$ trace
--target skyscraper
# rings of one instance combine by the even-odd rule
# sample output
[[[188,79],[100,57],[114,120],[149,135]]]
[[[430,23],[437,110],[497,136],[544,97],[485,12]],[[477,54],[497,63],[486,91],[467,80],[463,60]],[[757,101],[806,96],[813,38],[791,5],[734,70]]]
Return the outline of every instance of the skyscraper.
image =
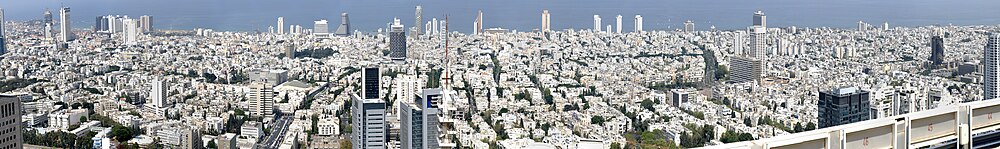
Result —
[[[158,79],[156,79],[152,81],[151,86],[150,97],[151,103],[150,101],[150,106],[156,108],[161,108],[166,107],[167,101],[166,101],[168,92],[169,82],[166,82],[166,80]]]
[[[344,12],[341,14],[342,20],[342,22],[338,28],[335,33],[338,36],[346,36],[349,34],[350,30],[349,20],[348,17],[348,13]]]
[[[391,29],[389,34],[390,40],[389,46],[390,50],[390,54],[389,55],[392,60],[398,62],[405,61],[407,54],[407,46],[404,25],[402,25],[399,19],[394,19],[394,23],[391,25]]]
[[[693,21],[689,20],[688,20],[684,22],[684,31],[687,32],[693,32],[695,29],[695,25]]]
[[[147,15],[142,15],[144,16],[140,16],[139,23],[139,27],[141,28],[140,32],[143,33],[151,32],[153,28],[152,25],[152,23],[151,16]]]
[[[285,34],[284,20],[283,17],[278,17],[277,20],[277,30],[278,34]]]
[[[44,24],[52,24],[53,22],[53,17],[51,11],[47,8],[43,13],[43,20],[42,20]]]
[[[943,63],[944,55],[944,43],[943,39],[940,35],[936,35],[931,38],[931,50],[932,48],[930,60],[934,66],[938,66],[942,64]]]
[[[548,10],[546,9],[547,10],[543,10],[542,15],[542,22],[541,31],[546,32],[550,31],[550,15]]]
[[[420,95],[416,99],[415,103],[409,103],[400,105],[400,121],[402,126],[400,135],[401,149],[431,149],[440,148],[437,139],[439,128],[439,109],[438,109],[442,96],[441,89],[436,88],[434,89],[424,89]]]
[[[72,32],[70,14],[70,8],[68,7],[63,7],[60,11],[60,24],[61,22],[60,29],[60,36],[59,41],[65,43],[75,39]]]
[[[479,10],[476,16],[474,24],[474,34],[477,35],[481,34],[483,30],[483,15],[482,10]]]
[[[317,38],[328,38],[329,36],[329,34],[328,29],[329,31],[328,25],[328,21],[326,20],[316,20],[318,21],[314,21],[314,26],[313,35]]]
[[[2,141],[0,141],[0,146],[15,149],[19,149],[23,147],[23,136],[22,138],[23,130],[21,121],[22,111],[22,107],[21,103],[20,98],[14,96],[0,95],[0,108],[0,118],[0,126],[0,130],[5,130],[0,132],[0,138],[9,138]]]
[[[749,28],[750,36],[750,50],[749,54],[751,58],[761,59],[765,58],[766,48],[766,26],[764,26],[766,21],[766,17],[762,11],[757,11],[754,15],[754,25]]]
[[[643,30],[643,19],[641,15],[635,15],[635,32],[638,33],[642,32]]]
[[[256,117],[273,117],[273,112],[274,100],[273,102],[274,93],[272,87],[266,83],[260,82],[250,83],[250,92],[249,99],[250,115]]]
[[[4,9],[0,8],[0,55],[2,55],[6,53],[6,45],[5,34],[4,30],[6,29],[4,21],[5,21],[5,18]]]
[[[386,103],[379,96],[379,90],[380,84],[379,79],[380,75],[379,68],[375,67],[371,67],[362,69],[361,86],[361,93],[352,95],[352,103],[354,103],[351,108],[352,116],[352,127],[355,131],[351,133],[351,139],[354,149],[384,149],[387,138],[385,118],[386,110]]]
[[[984,100],[992,100],[998,98],[1000,95],[1000,89],[997,88],[1000,87],[1000,66],[1000,33],[993,33],[988,36],[986,44],[984,48],[984,57],[982,61],[984,73],[983,74],[984,77],[983,82]]]
[[[103,16],[97,16],[95,19],[95,25],[93,29],[94,32],[101,32],[105,30],[103,28],[107,26],[106,24],[102,24],[102,23],[106,23],[106,21],[101,21],[104,20],[108,20]]]
[[[417,5],[415,11],[415,22],[413,25],[413,31],[411,32],[411,36],[416,37],[423,34],[422,32],[423,30],[421,27],[423,23],[422,18],[422,7],[419,5]]]
[[[122,37],[123,38],[123,42],[127,45],[135,45],[139,42],[137,40],[139,35],[141,31],[142,30],[138,21],[139,20],[131,19],[124,19],[123,22],[124,30],[123,28],[123,33],[124,33]]]
[[[870,119],[870,114],[869,91],[861,90],[856,87],[849,87],[820,92],[818,103],[818,128],[823,128],[868,120]]]
[[[621,15],[617,15],[616,18],[616,33],[622,33],[622,17]]]
[[[601,19],[599,15],[594,15],[594,31],[596,32],[600,32],[602,27],[601,24]]]
[[[375,67],[368,68],[364,68],[362,72],[361,88],[362,90],[361,97],[364,99],[381,99],[379,92],[380,88],[379,79],[380,75],[379,68]]]

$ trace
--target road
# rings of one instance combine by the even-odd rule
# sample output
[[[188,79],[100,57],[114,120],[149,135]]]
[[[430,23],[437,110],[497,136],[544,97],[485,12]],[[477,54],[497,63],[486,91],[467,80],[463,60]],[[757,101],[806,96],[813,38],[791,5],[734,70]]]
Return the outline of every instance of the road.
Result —
[[[262,141],[255,145],[254,149],[275,149],[279,147],[284,139],[285,139],[288,128],[292,121],[292,116],[281,116],[282,114],[278,114],[275,120],[272,124],[269,135]]]

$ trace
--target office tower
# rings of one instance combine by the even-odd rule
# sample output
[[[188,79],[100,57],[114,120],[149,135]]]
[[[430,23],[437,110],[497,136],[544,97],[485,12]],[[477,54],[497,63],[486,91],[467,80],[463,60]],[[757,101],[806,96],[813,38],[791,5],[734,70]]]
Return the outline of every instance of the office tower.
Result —
[[[5,21],[5,18],[4,9],[0,8],[0,55],[2,55],[6,53],[6,41],[5,34],[4,30],[6,29],[4,21]]]
[[[755,81],[760,81],[761,77],[763,73],[762,64],[761,60],[751,58],[739,57],[731,57],[730,62],[731,76],[730,81],[734,83],[739,83]]]
[[[862,31],[862,32],[867,30],[867,26],[866,23],[862,22],[864,21],[859,21],[857,25],[857,29],[858,31]]]
[[[607,33],[611,33],[612,31],[612,25],[607,25],[605,30]]]
[[[280,34],[285,34],[284,20],[283,17],[278,17],[277,20],[277,33]]]
[[[169,87],[169,83],[165,80],[161,79],[156,79],[152,81],[150,94],[151,106],[154,108],[161,108],[166,107]]]
[[[70,8],[68,7],[63,7],[60,11],[60,24],[61,22],[60,31],[60,37],[59,41],[65,43],[75,39],[72,32],[70,14]]]
[[[335,33],[338,36],[346,36],[349,34],[350,30],[349,20],[348,17],[348,13],[344,12],[341,14],[342,20],[342,22],[338,28]]]
[[[415,22],[413,25],[413,32],[411,32],[411,36],[416,37],[423,34],[422,32],[423,30],[421,27],[423,23],[422,18],[422,7],[419,5],[417,5],[415,11]]]
[[[983,82],[984,100],[990,100],[998,98],[1000,95],[1000,89],[997,88],[1000,87],[1000,81],[997,80],[1000,79],[1000,33],[993,33],[987,37],[987,42],[984,48],[984,57],[982,61],[984,73],[983,72],[984,77]]]
[[[380,99],[362,99],[356,94],[352,96],[352,105],[351,109],[352,119],[352,127],[351,138],[353,149],[386,149],[385,144],[387,141],[386,124],[385,122],[386,106],[385,102]]]
[[[296,50],[295,48],[295,44],[291,42],[286,42],[284,52],[285,50],[285,55],[286,57],[292,59],[290,58],[295,58],[295,54]]]
[[[601,30],[601,19],[599,15],[594,15],[594,31],[596,32],[600,32]]]
[[[684,31],[687,32],[693,32],[695,29],[694,22],[690,20],[688,20],[684,22]]]
[[[635,15],[635,32],[638,33],[642,32],[643,30],[643,19],[641,15]]]
[[[674,89],[670,90],[671,95],[670,96],[670,100],[669,104],[674,107],[680,107],[680,104],[688,102],[691,98],[691,94],[692,93],[687,90],[681,89]]]
[[[476,35],[478,35],[482,33],[483,29],[483,14],[481,10],[479,10],[476,16],[474,24],[474,29],[473,33]]]
[[[421,94],[416,99],[416,103],[409,103],[400,105],[400,119],[401,125],[400,142],[402,149],[432,149],[439,148],[437,137],[439,133],[439,106],[441,98],[442,98],[441,89],[424,89]]]
[[[139,27],[141,28],[140,32],[143,33],[151,32],[153,28],[152,25],[152,23],[151,16],[147,15],[142,15],[144,16],[140,16],[139,23]]]
[[[45,24],[44,30],[43,31],[45,38],[50,38],[48,39],[54,38],[53,32],[52,31],[54,30],[52,26],[52,24]]]
[[[0,95],[0,117],[0,121],[4,122],[0,124],[0,130],[5,130],[0,132],[0,138],[8,138],[3,141],[0,141],[0,146],[7,148],[18,149],[23,148],[23,136],[22,138],[23,130],[21,121],[22,111],[22,107],[21,103],[20,98],[14,96]]]
[[[389,45],[390,51],[389,55],[392,60],[397,62],[401,61],[405,61],[407,54],[407,46],[404,25],[402,25],[399,19],[394,19],[394,23],[391,25],[390,34],[389,32],[390,41]]]
[[[102,28],[102,26],[107,26],[102,24],[102,20],[107,20],[103,17],[105,16],[97,16],[95,20],[95,24],[93,29],[94,33],[103,31]]]
[[[542,15],[542,22],[541,31],[546,32],[550,31],[550,15],[548,10],[543,10]]]
[[[823,128],[846,124],[868,120],[870,119],[870,114],[869,91],[861,90],[856,87],[849,87],[820,92],[818,104],[818,128]]]
[[[314,26],[313,35],[317,37],[315,38],[325,38],[329,37],[328,26],[328,21],[326,20],[316,20],[318,21],[314,21]]]
[[[883,30],[889,30],[889,26],[888,22],[884,22],[883,26]]]
[[[362,90],[361,96],[365,99],[381,99],[379,93],[380,87],[379,81],[380,75],[379,68],[374,67],[370,68],[364,68],[362,72],[362,80],[361,84]]]
[[[127,45],[135,45],[138,43],[137,39],[139,34],[141,31],[138,20],[132,19],[124,19],[123,22],[124,29],[122,39],[123,37],[123,42]]]
[[[54,23],[53,21],[53,17],[51,12],[47,7],[46,9],[43,13],[43,24],[50,24]]]
[[[932,48],[930,60],[934,66],[938,66],[942,64],[943,63],[944,55],[944,43],[943,39],[940,35],[936,35],[931,38],[931,48]]]
[[[754,25],[749,28],[750,36],[750,49],[749,53],[750,57],[755,58],[759,60],[763,60],[765,58],[765,54],[767,49],[766,40],[767,42],[766,35],[766,17],[761,10],[754,13]]]
[[[274,93],[271,85],[261,82],[250,83],[250,93],[249,98],[250,115],[256,117],[273,117],[273,110],[274,102],[273,104]]]
[[[616,33],[622,33],[622,17],[621,15],[617,15],[616,18]]]
[[[762,11],[759,10],[754,13],[753,22],[753,26],[759,26],[766,27],[766,17]]]

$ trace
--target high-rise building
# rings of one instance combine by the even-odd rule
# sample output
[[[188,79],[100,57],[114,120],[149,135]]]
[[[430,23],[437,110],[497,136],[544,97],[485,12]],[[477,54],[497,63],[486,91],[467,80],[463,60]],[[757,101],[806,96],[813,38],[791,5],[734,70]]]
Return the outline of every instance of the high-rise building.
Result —
[[[767,52],[767,41],[766,28],[759,26],[751,26],[750,29],[750,42],[749,57],[760,59],[764,59]]]
[[[688,20],[684,22],[684,31],[687,32],[693,32],[695,29],[695,25],[693,21],[689,20]]]
[[[318,21],[314,21],[314,25],[313,34],[316,38],[325,38],[329,37],[328,26],[328,21],[326,20],[316,20]]]
[[[763,74],[762,69],[762,64],[761,60],[743,57],[730,57],[730,64],[731,74],[730,81],[734,83],[739,83],[755,81],[760,81],[762,74]]]
[[[616,33],[622,33],[622,17],[621,15],[617,15],[616,18]]]
[[[5,18],[4,9],[0,8],[0,55],[2,55],[6,53],[6,45],[5,34],[4,30],[6,29],[4,21],[5,21]]]
[[[295,54],[296,50],[295,48],[295,44],[291,42],[286,42],[284,47],[285,55],[288,58],[295,58]]]
[[[362,72],[362,80],[361,84],[362,90],[361,97],[364,99],[381,99],[379,92],[381,87],[379,81],[380,75],[379,68],[373,67],[369,68],[364,68]]]
[[[474,24],[474,32],[473,30],[474,35],[477,35],[482,34],[483,30],[483,15],[482,10],[479,10],[476,16]]]
[[[93,30],[96,34],[96,32],[100,32],[104,31],[102,28],[108,26],[105,24],[101,24],[103,23],[107,23],[101,20],[105,20],[107,19],[103,16],[97,16],[95,19],[95,24]]]
[[[168,91],[169,84],[170,83],[165,80],[160,79],[156,79],[151,82],[150,101],[151,99],[150,106],[151,106],[155,108],[161,108],[166,107],[167,103]]]
[[[47,7],[46,9],[43,13],[43,20],[42,20],[44,24],[50,24],[54,23],[53,20],[53,16],[51,12]]]
[[[385,102],[380,99],[363,99],[357,95],[352,96],[352,126],[353,130],[350,137],[354,149],[386,149],[385,144],[388,139],[386,131],[387,130],[385,121],[386,107]]]
[[[982,61],[984,73],[983,74],[984,77],[983,82],[984,100],[992,100],[998,98],[1000,95],[1000,89],[997,88],[1000,87],[1000,33],[993,33],[987,37],[987,42],[984,48],[984,57]]]
[[[849,87],[820,92],[818,103],[818,128],[823,128],[868,120],[870,119],[870,113],[871,109],[869,101],[869,91],[861,90],[856,87]]]
[[[754,13],[753,22],[753,26],[759,26],[766,27],[766,17],[762,11],[759,10]]]
[[[283,17],[278,17],[277,20],[277,33],[280,34],[285,34],[284,20]]]
[[[75,36],[73,36],[70,15],[70,8],[68,7],[63,7],[60,11],[60,20],[61,25],[60,26],[60,36],[59,41],[65,43],[66,43],[75,39]]]
[[[139,22],[140,32],[143,33],[151,32],[153,28],[152,25],[152,21],[151,16],[147,15],[142,15],[144,16],[140,16]]]
[[[411,36],[416,37],[423,34],[422,32],[423,30],[421,27],[423,23],[422,18],[422,7],[419,5],[417,5],[415,9],[415,22],[413,25],[413,31],[411,32]]]
[[[127,45],[134,45],[138,44],[138,36],[142,30],[138,21],[139,20],[131,19],[125,19],[121,22],[123,22],[123,33],[124,33],[122,37],[123,38],[123,42]]]
[[[867,23],[862,22],[864,21],[858,21],[857,24],[857,30],[862,32],[867,30],[867,25],[868,27]]]
[[[274,103],[273,99],[274,97],[274,93],[272,87],[266,83],[260,82],[250,83],[250,93],[249,98],[250,115],[256,117],[273,117],[273,110]]]
[[[550,31],[550,15],[548,10],[546,9],[547,10],[543,10],[542,15],[542,22],[541,31],[546,32]]]
[[[930,60],[933,64],[934,66],[938,66],[942,64],[944,60],[944,42],[942,37],[938,35],[936,35],[931,38],[931,55]]]
[[[335,33],[338,36],[346,36],[349,34],[350,30],[349,20],[348,17],[348,13],[344,12],[341,14],[342,22],[338,28]]]
[[[599,15],[594,15],[594,31],[596,32],[600,32],[602,27],[601,24],[601,19]]]
[[[439,104],[443,97],[442,94],[441,89],[436,88],[434,89],[424,89],[421,94],[417,97],[415,102],[400,105],[400,121],[401,127],[400,140],[402,149],[432,149],[439,148],[438,140],[437,137],[439,133]]]
[[[402,25],[399,19],[395,19],[391,27],[389,35],[390,39],[389,47],[390,51],[389,57],[394,61],[405,61],[407,54],[407,46],[404,25]]]
[[[643,30],[643,19],[641,15],[635,15],[635,32],[638,33],[642,32]]]
[[[23,139],[22,134],[23,128],[21,121],[22,111],[22,107],[21,103],[20,98],[14,96],[0,95],[0,121],[4,122],[0,124],[0,130],[5,130],[0,132],[0,138],[7,138],[3,141],[0,141],[0,146],[6,148],[19,149],[23,147]]]

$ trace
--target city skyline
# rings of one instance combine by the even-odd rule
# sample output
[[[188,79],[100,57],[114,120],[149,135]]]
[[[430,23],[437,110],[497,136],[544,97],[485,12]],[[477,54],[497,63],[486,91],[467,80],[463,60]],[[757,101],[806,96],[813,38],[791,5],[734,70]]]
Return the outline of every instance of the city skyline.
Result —
[[[0,72],[0,148],[172,148],[211,149],[304,148],[327,149],[518,148],[559,149],[724,148],[741,149],[784,148],[1000,148],[1000,120],[992,117],[1000,112],[1000,21],[988,14],[1000,11],[977,5],[1000,2],[934,2],[919,0],[879,9],[865,9],[887,5],[892,2],[796,2],[784,0],[761,2],[726,0],[722,3],[633,1],[511,1],[474,3],[442,0],[369,2],[308,0],[289,2],[230,3],[226,0],[186,5],[157,1],[94,0],[89,3],[69,2],[54,10],[33,10],[30,19],[17,19],[24,11],[56,0],[40,0],[39,4],[13,0],[0,3]],[[955,12],[925,13],[929,6],[966,7]],[[965,25],[932,25],[936,22],[970,23]],[[161,8],[179,8],[173,13],[163,13]],[[513,9],[509,4],[533,4]]]

